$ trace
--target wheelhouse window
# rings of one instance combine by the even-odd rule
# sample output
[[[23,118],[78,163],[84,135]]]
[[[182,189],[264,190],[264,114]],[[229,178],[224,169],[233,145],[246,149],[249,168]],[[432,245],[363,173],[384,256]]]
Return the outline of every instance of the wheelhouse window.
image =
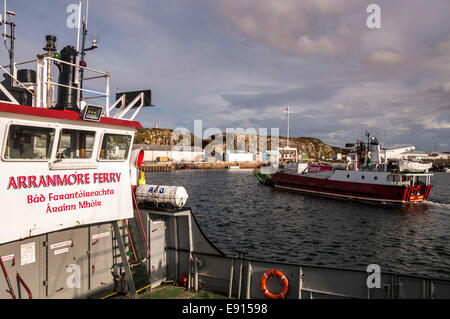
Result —
[[[102,145],[99,158],[101,160],[127,160],[129,151],[132,137],[130,135],[126,135],[112,134],[106,133],[103,137]]]
[[[391,175],[393,174],[387,176],[387,180],[390,182],[397,183],[401,182],[401,176],[399,175]]]
[[[62,159],[82,159],[91,158],[95,137],[95,132],[91,131],[87,131],[68,129],[62,129],[61,131],[57,154],[57,158]]]
[[[51,128],[19,125],[10,125],[9,129],[4,157],[6,159],[18,159],[45,160],[50,158],[55,134],[55,129]]]

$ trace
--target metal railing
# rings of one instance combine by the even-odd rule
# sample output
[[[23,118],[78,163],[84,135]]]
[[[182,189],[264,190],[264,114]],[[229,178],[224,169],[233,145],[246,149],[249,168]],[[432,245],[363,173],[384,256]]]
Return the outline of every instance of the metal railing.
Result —
[[[10,66],[0,66],[3,71],[11,77],[13,85],[22,87],[29,91],[33,96],[33,107],[48,108],[55,106],[55,91],[56,87],[63,87],[76,90],[77,94],[77,106],[80,108],[82,100],[104,99],[104,105],[107,117],[109,116],[110,102],[109,104],[110,90],[110,73],[78,65],[50,57],[38,58],[21,62],[14,63],[13,68],[9,73],[6,69]],[[77,86],[69,86],[53,81],[52,66],[57,63],[69,65],[75,67],[76,70],[75,75],[80,69],[86,71],[94,73],[94,75],[80,79],[76,76],[74,82]],[[28,64],[35,64],[36,77],[36,81],[32,86],[31,90],[17,79],[17,74],[18,66],[23,66]],[[82,88],[80,83],[82,82],[105,78],[105,87],[104,91]],[[15,100],[6,93],[5,94],[13,103],[17,104]],[[86,93],[89,95],[83,97],[81,93]]]
[[[55,88],[58,87],[64,87],[76,90],[78,107],[80,108],[82,100],[104,99],[104,106],[106,110],[109,109],[110,85],[110,73],[87,67],[85,67],[50,57],[45,57],[42,59],[36,59],[36,97],[34,106],[38,107],[49,108],[54,106]],[[72,86],[66,85],[53,81],[51,70],[51,66],[55,63],[59,63],[69,65],[75,67],[75,75],[81,68],[84,72],[88,71],[97,74],[93,76],[82,78],[83,84],[88,81],[105,78],[105,89],[104,91],[82,88],[80,79],[76,76],[74,83],[77,86]],[[81,93],[86,93],[89,95],[83,97]]]
[[[35,59],[16,63],[13,64],[13,70],[7,71],[10,66],[0,66],[3,71],[11,77],[13,86],[19,86],[27,90],[32,96],[32,106],[40,108],[53,108],[56,104],[56,88],[60,87],[75,90],[77,97],[77,107],[82,111],[84,105],[92,103],[91,100],[101,100],[96,105],[103,107],[103,116],[133,121],[144,105],[145,97],[143,92],[134,97],[132,101],[128,101],[125,93],[111,105],[110,102],[110,73],[72,63],[47,56],[39,56]],[[75,77],[73,85],[69,85],[58,83],[55,79],[59,76],[52,65],[64,65],[75,67]],[[26,85],[20,82],[17,77],[18,71],[18,66],[23,66],[35,63],[34,69],[36,73],[36,79],[34,83],[26,83]],[[0,91],[11,101],[3,101],[9,103],[19,104],[6,88],[0,84]],[[130,118],[125,118],[125,116],[133,107],[135,110]],[[105,79],[103,83],[98,83],[91,84],[93,81]],[[111,113],[114,108],[118,109],[112,116]],[[86,89],[85,85],[88,82],[91,86]],[[80,78],[78,74],[88,74]],[[33,69],[33,66],[28,66],[27,69]]]

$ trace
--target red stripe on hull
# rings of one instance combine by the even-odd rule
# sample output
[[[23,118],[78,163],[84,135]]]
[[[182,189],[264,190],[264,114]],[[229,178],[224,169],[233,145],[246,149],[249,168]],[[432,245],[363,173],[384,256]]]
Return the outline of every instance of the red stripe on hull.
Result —
[[[279,188],[290,189],[304,192],[313,193],[330,196],[342,197],[378,201],[401,202],[410,201],[423,201],[425,197],[425,192],[420,192],[420,196],[415,194],[412,197],[413,187],[407,187],[392,185],[387,185],[363,183],[346,182],[317,178],[281,173],[277,173],[272,176],[273,180],[274,186]],[[415,191],[425,189],[425,185],[414,186]]]
[[[431,185],[427,185],[426,188],[426,194],[425,192],[424,200],[428,200],[428,198],[430,194],[432,187]]]
[[[406,196],[405,201],[409,201],[410,200],[413,187],[411,185],[408,189]]]

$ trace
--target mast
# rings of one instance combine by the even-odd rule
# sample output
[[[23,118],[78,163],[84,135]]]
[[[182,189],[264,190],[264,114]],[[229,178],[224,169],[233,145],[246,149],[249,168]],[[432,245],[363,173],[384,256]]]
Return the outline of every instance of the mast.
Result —
[[[287,106],[287,140],[286,150],[290,149],[289,148],[290,129],[290,108],[291,107]],[[295,162],[298,162],[298,152],[296,146],[295,149]]]
[[[287,126],[287,147],[289,147],[289,141],[290,125],[290,118],[289,111],[290,109],[288,105],[287,107],[287,119],[288,117]]]
[[[76,46],[76,50],[77,54],[75,58],[75,78],[74,83],[77,87],[77,106],[80,110],[81,103],[80,99],[81,97],[80,90],[81,86],[80,81],[80,67],[79,69],[80,59],[79,55],[80,43],[81,21],[82,1],[79,1],[78,8],[77,32]]]
[[[16,76],[15,72],[14,55],[14,45],[15,35],[14,31],[15,25],[13,18],[15,16],[15,12],[11,11],[7,11],[6,4],[6,0],[4,0],[3,16],[0,20],[0,25],[3,24],[4,26],[4,31],[2,35],[4,39],[5,46],[8,51],[9,55],[10,63],[10,72],[11,76],[9,79],[11,87],[15,84],[12,77],[14,77]],[[10,40],[10,47],[8,48],[6,44],[7,38],[11,39]],[[10,35],[7,34],[7,25],[11,26],[10,27]],[[7,16],[9,17],[9,21],[7,20]]]
[[[82,36],[81,41],[80,64],[83,67],[86,67],[85,57],[86,55],[86,51],[88,51],[93,50],[97,48],[97,44],[99,40],[99,36],[93,36],[92,42],[92,46],[90,48],[86,48],[86,41],[88,30],[87,28],[88,24],[88,16],[89,4],[89,0],[86,0],[86,3],[85,16],[83,16],[81,22],[81,26],[80,26],[82,30],[81,32]],[[82,90],[83,87],[84,69],[82,68],[80,70],[80,81],[79,86]],[[80,89],[80,99],[84,98],[83,97],[83,93]]]
[[[15,24],[13,20],[13,15],[14,17],[15,13],[11,11],[7,11],[8,16],[9,14],[10,34],[10,47],[9,51],[10,63],[10,73],[14,76],[16,76],[15,72],[14,57],[14,44],[15,36],[14,32]],[[11,85],[13,85],[13,79],[11,79]],[[8,37],[7,34],[6,37]]]

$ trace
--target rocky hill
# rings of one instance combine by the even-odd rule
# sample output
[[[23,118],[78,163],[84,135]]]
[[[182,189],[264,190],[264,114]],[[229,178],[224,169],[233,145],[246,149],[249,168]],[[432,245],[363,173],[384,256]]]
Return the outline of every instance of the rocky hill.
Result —
[[[316,138],[306,137],[289,138],[289,147],[293,147],[297,148],[299,154],[307,154],[309,158],[320,158],[324,156],[329,159],[332,155],[341,151],[339,148],[328,145]],[[174,132],[170,129],[156,128],[150,129],[138,129],[135,139],[135,143],[140,144],[167,145],[173,146],[183,141],[183,138],[180,133]],[[234,135],[234,149],[242,149],[245,142],[245,149],[249,149],[250,142],[253,145],[259,145],[259,136],[249,135]],[[201,140],[191,133],[183,144],[186,145],[195,145],[195,142],[203,147],[211,143],[218,138],[223,138],[223,150],[226,150],[226,140],[225,136],[217,136]],[[285,147],[287,144],[287,137],[279,137],[279,143],[280,147]],[[271,138],[269,135],[266,141],[267,149],[270,149]]]
[[[178,133],[173,131],[172,129],[160,128],[153,128],[149,129],[138,129],[136,133],[134,143],[136,144],[159,145],[168,145],[173,146],[181,142],[183,139],[181,132]],[[190,141],[187,141],[183,144],[188,145],[195,145],[195,142],[199,142],[200,139],[195,136],[191,132],[190,137]]]

